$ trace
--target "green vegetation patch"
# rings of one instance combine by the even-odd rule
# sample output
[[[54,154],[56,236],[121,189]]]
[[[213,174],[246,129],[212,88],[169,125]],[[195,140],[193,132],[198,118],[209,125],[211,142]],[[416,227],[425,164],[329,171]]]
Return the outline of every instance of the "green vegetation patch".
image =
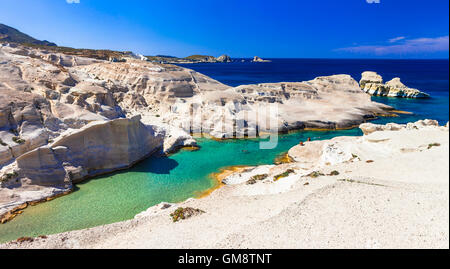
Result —
[[[315,178],[322,176],[324,176],[326,175],[319,171],[314,171],[306,175],[306,177],[310,177]]]
[[[176,222],[180,220],[186,219],[199,214],[206,213],[202,210],[189,207],[183,208],[184,207],[179,207],[172,213],[170,215],[172,218],[173,222]]]
[[[260,181],[266,179],[268,176],[268,174],[257,174],[259,175],[255,175],[250,178],[246,183],[247,184],[254,184],[258,181]]]
[[[296,172],[292,169],[287,169],[286,171],[282,173],[275,176],[274,176],[273,180],[276,181],[282,178],[289,176],[290,174]]]
[[[341,174],[336,170],[331,171],[328,175],[329,176],[335,176]]]

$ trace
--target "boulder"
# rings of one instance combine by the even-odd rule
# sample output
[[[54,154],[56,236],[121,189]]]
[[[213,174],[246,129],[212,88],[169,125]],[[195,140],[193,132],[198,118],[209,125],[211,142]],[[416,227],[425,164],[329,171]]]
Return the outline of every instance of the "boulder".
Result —
[[[375,72],[370,71],[366,71],[362,73],[362,77],[360,81],[360,85],[362,89],[367,83],[376,84],[383,84],[383,80],[382,77]]]
[[[378,96],[396,97],[413,98],[425,98],[429,97],[429,95],[416,89],[409,88],[402,83],[398,77],[394,78],[383,85],[383,78],[375,72],[370,71],[366,71],[362,73],[362,77],[360,81],[360,86],[363,91],[371,95]]]
[[[50,145],[40,147],[25,154],[16,159],[19,176],[31,180],[31,184],[50,186],[64,185],[68,182],[79,182],[84,178],[128,167],[163,148],[163,134],[156,131],[154,126],[148,126],[140,123],[140,117],[136,116],[130,119],[119,119],[103,122],[94,122],[78,130],[69,131],[60,136],[55,142]]]

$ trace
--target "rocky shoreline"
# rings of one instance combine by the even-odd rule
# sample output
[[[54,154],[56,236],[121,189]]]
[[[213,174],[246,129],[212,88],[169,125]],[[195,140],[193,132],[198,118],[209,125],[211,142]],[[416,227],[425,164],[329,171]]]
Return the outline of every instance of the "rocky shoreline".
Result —
[[[390,248],[448,248],[449,242],[448,225],[448,160],[449,146],[448,125],[439,127],[436,121],[426,120],[403,125],[397,124],[378,125],[367,123],[360,126],[364,133],[362,137],[337,137],[330,140],[312,141],[292,147],[288,153],[293,162],[274,165],[232,168],[222,172],[220,178],[224,185],[205,198],[188,200],[179,204],[161,203],[139,214],[132,220],[86,229],[7,243],[0,245],[1,248],[251,248]],[[170,216],[176,208],[194,208],[204,213],[174,223]]]

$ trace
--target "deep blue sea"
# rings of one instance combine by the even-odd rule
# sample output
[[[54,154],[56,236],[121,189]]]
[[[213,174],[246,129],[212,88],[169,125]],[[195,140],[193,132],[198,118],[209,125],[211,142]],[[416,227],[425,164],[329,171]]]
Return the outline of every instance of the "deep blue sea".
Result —
[[[412,99],[381,97],[373,97],[373,100],[390,105],[399,110],[413,112],[414,115],[400,117],[394,120],[390,118],[385,118],[375,121],[381,123],[392,121],[403,123],[427,118],[436,119],[441,124],[445,124],[449,119],[449,60],[393,60],[371,59],[269,59],[273,62],[263,63],[254,63],[247,59],[237,59],[231,63],[204,63],[179,65],[194,70],[209,76],[225,84],[232,86],[247,84],[274,82],[290,82],[310,80],[318,76],[324,76],[338,74],[350,74],[355,80],[360,81],[362,71],[374,71],[381,75],[385,82],[395,77],[400,77],[402,82],[409,87],[416,88],[431,95],[430,99]]]

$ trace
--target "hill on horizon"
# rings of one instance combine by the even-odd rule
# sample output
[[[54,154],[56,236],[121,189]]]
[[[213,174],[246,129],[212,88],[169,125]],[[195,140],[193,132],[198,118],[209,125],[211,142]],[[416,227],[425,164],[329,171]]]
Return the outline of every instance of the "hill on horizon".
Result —
[[[0,42],[9,42],[25,44],[31,44],[47,46],[58,46],[54,43],[50,42],[46,40],[38,40],[26,34],[25,34],[14,28],[0,23]]]

